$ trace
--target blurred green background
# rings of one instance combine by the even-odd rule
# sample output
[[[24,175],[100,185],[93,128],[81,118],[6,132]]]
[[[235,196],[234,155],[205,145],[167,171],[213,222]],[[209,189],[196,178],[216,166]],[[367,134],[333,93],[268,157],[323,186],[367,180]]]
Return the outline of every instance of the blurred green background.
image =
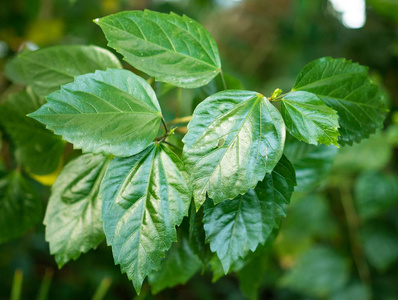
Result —
[[[323,56],[342,57],[369,66],[372,79],[387,93],[390,111],[385,122],[385,128],[360,144],[339,149],[323,146],[317,147],[291,141],[284,152],[296,167],[298,183],[287,217],[283,221],[275,241],[268,251],[254,254],[253,261],[238,272],[221,278],[208,271],[196,275],[187,284],[152,295],[149,286],[145,285],[140,296],[136,296],[132,285],[114,264],[110,248],[104,243],[96,250],[82,256],[59,271],[44,239],[44,226],[39,224],[24,236],[0,245],[0,299],[9,299],[13,285],[22,277],[22,299],[36,299],[37,295],[48,295],[48,299],[90,299],[102,289],[108,291],[103,299],[274,299],[398,299],[398,179],[397,175],[398,117],[398,0],[342,1],[310,0],[91,0],[5,0],[0,6],[0,101],[18,89],[18,74],[12,64],[12,58],[23,49],[34,49],[62,44],[93,44],[106,48],[106,41],[99,27],[93,23],[93,19],[124,10],[144,9],[185,14],[203,24],[214,37],[219,47],[224,71],[241,81],[245,89],[254,90],[268,96],[278,87],[288,92],[301,68],[310,61]],[[180,115],[190,114],[195,104],[202,100],[212,88],[211,84],[197,91],[183,90],[183,103]],[[13,146],[4,141],[1,154],[5,165],[0,165],[0,171],[15,167],[7,161]],[[32,180],[45,205],[51,188]],[[166,116],[175,113],[166,93],[160,100]],[[346,12],[343,2],[352,4]]]

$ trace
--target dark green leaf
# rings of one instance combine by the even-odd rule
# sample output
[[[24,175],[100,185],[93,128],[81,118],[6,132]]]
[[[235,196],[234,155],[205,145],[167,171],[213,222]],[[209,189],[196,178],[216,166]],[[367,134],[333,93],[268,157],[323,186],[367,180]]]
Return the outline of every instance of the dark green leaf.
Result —
[[[82,75],[88,73],[92,73],[98,70],[105,70],[108,68],[121,68],[121,65],[117,58],[109,51],[95,46],[69,45],[51,47],[21,54],[19,58],[22,63],[27,82],[38,95],[45,96],[59,89],[61,85],[68,83],[73,81],[75,76]]]
[[[281,107],[281,112],[288,131],[297,139],[315,145],[322,143],[328,145],[332,144],[338,146],[337,140],[339,135],[338,128],[339,126],[337,112],[324,104],[322,100],[316,95],[311,93],[298,91],[300,92],[291,92],[282,98]]]
[[[191,178],[194,190],[194,198],[197,209],[202,205],[208,195],[216,204],[228,199],[234,199],[237,195],[246,193],[250,188],[254,188],[258,181],[262,180],[266,174],[272,171],[282,155],[285,137],[285,127],[279,111],[263,96],[254,92],[233,90],[229,90],[212,95],[196,107],[194,117],[188,125],[188,132],[183,139],[184,145],[183,159],[191,173]],[[221,139],[224,141],[222,147],[218,146]]]
[[[304,192],[306,191],[310,191],[319,186],[327,176],[332,166],[334,158],[339,150],[335,146],[317,145],[319,146],[310,145],[300,141],[290,136],[288,136],[285,147],[285,154],[292,163],[296,173],[297,185],[296,190]]]
[[[394,205],[398,203],[398,178],[391,174],[384,174],[377,172],[369,172],[361,175],[357,180],[355,186],[355,202],[359,215],[365,220],[376,217],[385,212]]]
[[[16,94],[10,95],[4,104],[0,106],[0,123],[4,128],[5,132],[10,136],[12,142],[15,147],[15,154],[17,161],[27,168],[31,172],[35,174],[42,175],[51,173],[58,167],[60,159],[62,155],[65,143],[37,121],[27,117],[26,114],[33,112],[43,104],[43,101],[29,89],[27,89]]]
[[[372,297],[370,289],[366,286],[360,283],[354,283],[335,293],[331,296],[330,300],[352,300],[356,299],[365,300],[370,300],[373,298]]]
[[[368,74],[367,68],[360,65],[344,59],[333,59],[329,57],[325,57],[316,60],[305,66],[299,74],[292,90],[295,91],[305,91],[313,93],[319,96],[325,104],[336,110],[339,116],[340,131],[339,144],[342,145],[348,144],[350,145],[354,142],[359,142],[364,138],[366,138],[378,128],[382,127],[386,111],[384,99],[384,95],[378,87],[370,82]]]
[[[394,263],[398,261],[398,242],[397,231],[393,229],[394,228],[386,223],[376,223],[372,222],[366,224],[361,230],[360,234],[365,254],[371,265],[381,272],[385,271]]]
[[[21,174],[16,171],[0,179],[0,242],[4,242],[22,235],[38,222],[41,217],[41,200],[38,196],[36,191],[32,185],[21,176]]]
[[[46,239],[50,244],[50,252],[54,255],[59,267],[61,267],[71,259],[75,260],[79,257],[81,253],[85,253],[94,248],[95,249],[104,238],[103,227],[101,220],[101,208],[102,202],[98,197],[100,185],[109,162],[106,158],[101,155],[84,154],[67,164],[60,174],[52,187],[52,193],[48,204],[44,222],[46,226]]]
[[[202,264],[199,258],[194,253],[189,244],[188,239],[184,236],[179,236],[178,242],[173,244],[160,265],[159,270],[148,277],[152,289],[150,290],[155,294],[166,288],[174,287],[179,284],[184,284],[201,268]]]
[[[263,181],[259,182],[254,190],[250,189],[246,194],[237,196],[235,199],[223,202],[215,206],[211,202],[207,202],[204,209],[204,216],[203,221],[206,234],[206,240],[210,243],[210,247],[213,252],[216,252],[223,266],[225,274],[228,273],[231,264],[235,262],[241,257],[246,256],[249,251],[255,251],[258,245],[264,243],[274,228],[279,226],[281,217],[286,216],[286,208],[296,183],[294,170],[290,162],[283,156],[272,172],[266,175]]]
[[[349,267],[348,262],[333,251],[328,248],[318,246],[311,249],[303,254],[290,271],[283,276],[281,280],[281,285],[305,294],[322,298],[326,298],[333,292],[342,288],[349,278]]]
[[[122,272],[126,272],[129,279],[131,279],[137,292],[140,291],[144,278],[158,268],[165,251],[169,249],[172,242],[177,239],[175,226],[180,224],[183,218],[188,212],[192,194],[188,176],[182,163],[176,155],[164,146],[157,144],[152,144],[139,154],[126,158],[115,158],[110,164],[104,178],[101,188],[100,196],[103,201],[102,217],[108,244],[112,246],[115,263],[121,265]]]
[[[153,140],[158,132],[161,120],[161,111],[156,96],[148,83],[142,78],[127,70],[109,69],[105,71],[97,71],[93,74],[82,75],[75,78],[75,82],[62,86],[61,90],[53,93],[46,98],[48,102],[30,116],[43,123],[57,134],[62,135],[64,139],[74,144],[74,146],[88,152],[110,154],[117,156],[127,156],[135,154],[146,148]]]
[[[173,13],[165,14],[147,10],[143,11],[126,11],[95,20],[104,32],[110,46],[123,55],[125,60],[136,68],[156,78],[156,80],[163,81],[178,86],[188,88],[195,88],[206,84],[220,72],[221,64],[216,43],[206,29],[196,22],[186,16],[181,17]]]

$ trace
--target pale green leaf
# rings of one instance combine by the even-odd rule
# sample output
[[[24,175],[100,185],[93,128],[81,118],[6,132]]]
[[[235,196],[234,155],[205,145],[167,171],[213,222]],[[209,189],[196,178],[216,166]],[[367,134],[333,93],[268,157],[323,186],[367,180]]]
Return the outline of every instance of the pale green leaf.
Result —
[[[317,95],[307,92],[303,92],[302,91],[289,93],[282,98],[281,105],[281,112],[288,131],[291,134],[299,140],[316,145],[320,143],[328,145],[332,144],[338,147],[338,142],[337,142],[339,134],[338,129],[339,126],[337,112],[333,109],[325,105],[321,99]]]
[[[81,253],[85,253],[99,245],[104,238],[103,225],[101,219],[101,208],[102,202],[98,195],[100,186],[102,180],[110,160],[100,155],[84,154],[70,162],[65,166],[52,187],[52,191],[47,208],[44,223],[46,226],[46,239],[50,245],[50,252],[54,255],[59,267],[61,267],[72,259],[75,260],[79,257]]]
[[[16,160],[21,164],[27,168],[29,172],[40,175],[48,174],[56,170],[59,164],[60,159],[62,155],[65,143],[59,137],[54,135],[51,131],[45,129],[45,127],[37,121],[27,117],[26,114],[31,113],[40,107],[44,102],[28,88],[16,94],[10,95],[0,107],[0,124],[4,129],[6,133],[10,136],[11,142],[14,147]]]
[[[366,138],[377,129],[382,127],[386,112],[384,96],[380,89],[369,80],[367,68],[360,65],[344,59],[333,59],[328,57],[315,60],[304,67],[299,74],[292,90],[295,91],[305,91],[313,93],[319,96],[326,105],[336,110],[339,116],[340,131],[339,144],[342,145],[348,144],[350,145],[354,142],[359,142],[364,138]]]
[[[162,81],[178,86],[188,88],[194,88],[205,85],[220,72],[221,65],[217,45],[208,31],[198,23],[186,16],[181,17],[173,13],[165,14],[147,10],[143,11],[126,11],[95,20],[104,32],[110,46],[123,55],[125,60],[136,68],[152,76],[157,80]]]
[[[26,81],[38,95],[45,96],[59,89],[61,85],[72,82],[76,76],[94,72],[97,70],[105,70],[108,68],[121,68],[120,62],[112,53],[105,49],[94,46],[72,45],[64,45],[46,48],[30,52],[25,52],[19,55],[19,59],[22,64]]]
[[[104,223],[104,228],[108,244],[112,246],[115,263],[121,265],[121,271],[127,273],[128,278],[132,281],[137,292],[141,290],[142,283],[146,276],[158,269],[165,250],[169,250],[171,243],[177,239],[175,226],[180,224],[183,217],[187,215],[192,195],[189,179],[181,160],[170,150],[162,145],[152,144],[139,154],[125,158],[116,158],[110,163],[101,186],[100,196],[103,200],[102,219]]]
[[[131,72],[126,70],[109,69],[105,71],[97,71],[93,74],[87,74],[76,77],[74,82],[63,86],[61,90],[57,91],[46,97],[48,102],[30,116],[43,123],[49,128],[69,142],[73,143],[76,148],[80,148],[87,152],[110,154],[117,156],[127,156],[135,154],[146,148],[156,136],[161,122],[161,111],[155,93],[145,80]]]
[[[23,65],[19,57],[18,56],[14,56],[14,57],[7,61],[7,62],[4,67],[4,74],[9,80],[15,84],[22,85],[27,85],[27,82],[23,67]]]
[[[15,171],[0,179],[0,241],[1,243],[20,236],[25,233],[41,219],[41,200],[33,186],[17,172]]]
[[[285,147],[285,154],[292,163],[296,173],[297,185],[296,191],[306,192],[310,191],[320,186],[324,181],[328,175],[333,163],[335,157],[338,151],[338,148],[332,145],[328,146],[324,145],[310,145],[304,142],[299,141],[288,134]]]
[[[190,173],[194,191],[194,198],[197,209],[202,205],[208,195],[216,204],[228,199],[232,199],[256,186],[257,182],[263,179],[266,173],[270,173],[277,163],[282,155],[285,138],[285,127],[279,111],[264,97],[256,92],[232,90],[227,90],[211,96],[197,106],[194,112],[192,121],[188,124],[188,132],[183,139],[184,145],[183,159]],[[220,147],[220,140],[224,141]]]
[[[340,290],[349,279],[349,266],[347,261],[332,250],[332,249],[321,246],[317,246],[304,253],[292,268],[281,279],[282,286],[304,294],[321,298],[326,298],[335,291]]]
[[[210,247],[213,252],[216,252],[223,266],[225,274],[229,272],[230,266],[240,258],[246,256],[249,251],[255,251],[258,245],[265,243],[274,228],[279,226],[281,217],[286,216],[286,208],[296,183],[294,168],[284,155],[271,173],[265,176],[264,180],[258,183],[255,189],[250,189],[246,194],[237,196],[235,199],[225,201],[215,206],[211,202],[207,202],[204,208],[204,229],[206,233],[206,241],[210,243]]]
[[[170,288],[180,284],[184,284],[199,271],[202,265],[200,260],[193,251],[186,237],[182,235],[178,237],[178,242],[173,244],[167,253],[165,258],[161,263],[158,271],[152,274],[148,277],[152,293],[156,294],[166,288]]]

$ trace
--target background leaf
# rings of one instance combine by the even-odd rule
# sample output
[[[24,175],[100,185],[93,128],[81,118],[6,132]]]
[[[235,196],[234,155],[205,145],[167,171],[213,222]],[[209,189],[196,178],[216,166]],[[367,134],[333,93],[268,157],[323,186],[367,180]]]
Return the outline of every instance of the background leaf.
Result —
[[[72,45],[61,45],[28,52],[19,55],[19,60],[21,61],[27,83],[31,86],[34,92],[41,96],[45,96],[59,89],[61,85],[71,82],[73,82],[75,76],[82,75],[88,73],[92,73],[98,70],[105,70],[108,68],[121,68],[120,62],[112,53],[105,49],[94,46]]]
[[[165,14],[147,10],[143,11],[126,11],[95,20],[104,32],[110,46],[123,55],[125,60],[136,68],[156,78],[156,80],[163,81],[178,86],[188,88],[194,88],[205,85],[220,72],[221,64],[216,43],[207,30],[195,21],[185,16],[181,17],[173,13]]]
[[[349,277],[349,267],[347,261],[334,252],[333,250],[322,246],[317,246],[304,253],[288,273],[283,276],[281,280],[281,285],[290,289],[303,293],[307,295],[325,298],[335,291],[341,289],[347,281]]]
[[[339,141],[340,145],[351,144],[354,142],[359,142],[364,138],[366,138],[377,129],[382,127],[386,112],[384,95],[378,87],[370,82],[368,75],[367,68],[343,59],[333,59],[329,57],[324,57],[311,62],[304,67],[299,74],[292,90],[295,91],[305,91],[313,93],[317,95],[329,106],[338,112],[340,128],[339,129],[340,134]]]
[[[191,199],[191,190],[189,180],[183,164],[175,154],[162,145],[153,144],[137,155],[126,158],[115,158],[110,164],[104,178],[101,188],[100,196],[103,200],[102,218],[104,223],[104,228],[108,244],[112,246],[115,263],[121,265],[122,272],[126,272],[129,279],[133,281],[135,289],[139,294],[144,278],[158,268],[164,255],[164,251],[170,249],[171,243],[177,239],[175,226],[180,224],[183,217],[187,215]]]
[[[46,98],[48,102],[29,116],[43,123],[57,134],[61,135],[66,140],[74,144],[75,148],[80,148],[87,152],[110,154],[117,156],[127,156],[135,154],[146,148],[153,140],[158,132],[161,120],[161,111],[155,93],[147,82],[140,77],[127,70],[109,69],[105,71],[97,71],[93,74],[82,75],[75,78],[75,82],[62,86],[61,90],[53,93]]]
[[[71,259],[75,260],[79,257],[81,253],[85,253],[94,248],[94,249],[104,240],[103,225],[101,219],[101,210],[102,202],[98,196],[100,185],[107,167],[109,163],[109,159],[100,155],[85,154],[68,163],[61,172],[53,186],[44,221],[46,228],[46,239],[50,244],[50,252],[54,255],[59,267],[61,267]]]
[[[267,172],[270,173],[281,157],[283,150],[285,135],[285,127],[279,111],[263,96],[255,92],[232,90],[228,90],[211,96],[197,106],[194,112],[194,117],[188,125],[188,131],[183,140],[184,144],[183,159],[191,173],[191,180],[193,185],[195,205],[198,209],[208,196],[216,204],[228,199],[233,199],[239,194],[245,194],[250,188],[254,188],[258,181],[262,180]],[[222,146],[219,141],[223,141]]]
[[[25,233],[41,219],[41,200],[33,186],[16,171],[15,171],[0,179],[0,242],[2,243],[11,239],[19,237]]]
[[[4,129],[6,133],[10,136],[12,142],[15,147],[15,156],[17,161],[28,169],[32,173],[40,175],[48,174],[56,170],[59,164],[64,148],[65,143],[57,136],[56,136],[37,121],[27,117],[26,114],[33,112],[43,104],[43,101],[29,89],[10,95],[5,102],[0,107],[0,124]]]
[[[322,184],[327,176],[333,164],[334,158],[339,150],[334,146],[319,145],[317,146],[304,143],[299,141],[291,136],[288,136],[286,143],[284,152],[286,156],[292,163],[296,173],[297,185],[296,191],[304,192],[313,190],[314,189]]]
[[[202,265],[201,261],[194,253],[186,236],[180,235],[177,243],[173,243],[166,255],[165,259],[161,263],[158,271],[152,274],[148,277],[152,293],[156,294],[166,288],[174,287],[179,284],[185,284],[195,273],[199,271]]]
[[[339,126],[337,112],[325,105],[321,99],[317,95],[306,92],[291,92],[283,97],[281,103],[281,113],[289,133],[299,140],[316,145],[320,143],[327,145],[334,144],[332,145],[338,146],[337,140],[339,135],[338,128]]]
[[[271,174],[267,174],[263,181],[259,182],[255,189],[250,189],[246,194],[237,196],[235,199],[225,201],[215,206],[211,202],[207,202],[204,208],[204,216],[203,221],[206,234],[206,241],[210,243],[210,247],[213,252],[216,252],[223,266],[225,274],[229,271],[231,265],[241,257],[245,257],[249,251],[254,252],[259,244],[264,244],[274,228],[279,226],[281,217],[286,216],[286,208],[296,183],[294,170],[290,162],[283,156],[274,169]]]

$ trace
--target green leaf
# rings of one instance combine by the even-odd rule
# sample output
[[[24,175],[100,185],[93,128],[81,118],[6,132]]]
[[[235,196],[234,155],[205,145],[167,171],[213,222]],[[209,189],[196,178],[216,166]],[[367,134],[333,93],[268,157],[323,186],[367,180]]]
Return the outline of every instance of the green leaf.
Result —
[[[194,112],[192,121],[188,124],[188,132],[183,139],[184,145],[183,159],[191,173],[191,180],[193,184],[195,205],[197,209],[202,205],[208,195],[217,204],[227,199],[232,199],[256,186],[257,182],[263,179],[266,173],[270,173],[278,162],[282,155],[285,138],[285,127],[279,111],[264,97],[256,92],[232,90],[227,90],[211,96],[197,106]],[[221,138],[224,141],[219,148]]]
[[[4,67],[4,74],[9,80],[15,84],[22,85],[27,85],[27,82],[23,67],[23,65],[19,57],[18,56],[14,56],[14,57],[7,61],[7,62]]]
[[[345,284],[349,278],[349,267],[348,262],[337,254],[331,249],[321,246],[317,246],[304,253],[289,272],[284,275],[281,280],[282,286],[305,294],[322,298],[326,298],[333,292],[341,289]]]
[[[158,271],[152,274],[148,277],[152,293],[156,294],[166,288],[174,287],[179,284],[185,284],[195,273],[199,271],[202,265],[201,261],[194,253],[189,244],[188,239],[184,236],[179,236],[177,243],[173,243],[166,255],[166,257],[161,263]]]
[[[370,289],[366,286],[360,283],[353,283],[339,291],[335,293],[331,296],[330,300],[350,300],[357,299],[366,300],[370,300],[372,299],[372,295]]]
[[[296,173],[297,185],[296,191],[305,192],[313,190],[321,185],[329,173],[338,150],[335,146],[317,145],[319,146],[311,145],[299,141],[291,136],[288,136],[285,147],[285,154],[292,163]]]
[[[298,91],[300,92],[292,92],[283,97],[281,103],[281,113],[289,133],[299,140],[316,145],[320,143],[328,145],[332,144],[338,146],[337,140],[339,135],[338,128],[339,126],[337,112],[325,105],[321,99],[316,95],[311,93]]]
[[[380,272],[384,272],[394,263],[398,261],[398,240],[397,233],[390,224],[386,223],[380,223],[370,222],[365,225],[360,231],[361,241],[362,241],[365,254],[371,265],[376,268]]]
[[[359,214],[362,219],[365,220],[376,217],[389,210],[393,205],[398,203],[398,178],[391,174],[385,174],[377,172],[368,172],[360,175],[355,184],[355,203]]]
[[[344,59],[333,59],[328,57],[315,60],[304,67],[299,74],[293,87],[292,91],[305,91],[313,93],[319,96],[326,105],[336,110],[339,116],[340,131],[339,144],[343,146],[347,144],[351,145],[354,142],[359,142],[364,138],[366,138],[377,129],[382,127],[386,112],[384,100],[384,95],[378,87],[370,82],[367,68],[360,65]]]
[[[195,88],[205,85],[220,72],[221,66],[217,45],[207,30],[199,24],[186,16],[181,17],[173,13],[165,14],[146,10],[144,11],[126,11],[95,20],[103,31],[108,41],[108,45],[123,55],[125,60],[136,68],[156,78],[156,80],[163,81],[178,86],[188,88]]]
[[[70,162],[65,166],[52,187],[52,193],[48,204],[44,222],[46,226],[46,239],[50,245],[50,252],[54,255],[59,267],[61,267],[71,259],[75,260],[79,257],[81,253],[85,253],[94,248],[95,249],[104,239],[103,225],[101,221],[101,210],[102,202],[98,196],[100,185],[110,160],[100,155],[84,154]]]
[[[30,116],[43,123],[57,134],[62,135],[64,139],[74,144],[74,146],[88,152],[110,154],[117,156],[127,156],[135,154],[146,148],[153,140],[158,132],[161,120],[161,110],[155,94],[149,84],[142,78],[127,70],[109,69],[105,71],[97,71],[93,74],[82,75],[75,78],[75,82],[62,86],[61,91],[56,91],[46,98],[48,102]]]
[[[17,172],[15,171],[0,179],[0,243],[5,242],[11,239],[19,237],[25,233],[41,219],[41,200],[33,186]]]
[[[54,135],[51,131],[45,129],[45,127],[37,121],[27,117],[26,114],[33,112],[43,104],[43,101],[29,89],[9,96],[5,102],[0,107],[0,124],[4,129],[6,133],[10,136],[12,143],[15,147],[15,155],[17,162],[28,168],[30,172],[40,175],[48,174],[57,169],[61,157],[63,153],[65,143],[59,137]]]
[[[169,250],[171,243],[177,239],[175,226],[180,224],[183,217],[187,215],[192,195],[189,179],[181,160],[172,151],[160,144],[152,144],[139,154],[125,158],[116,158],[110,163],[101,186],[100,196],[103,201],[102,217],[104,224],[104,228],[108,244],[112,246],[115,263],[121,265],[122,272],[126,272],[129,279],[133,281],[134,286],[138,294],[146,276],[158,269],[165,250]]]
[[[119,61],[110,51],[94,46],[68,45],[50,47],[30,52],[25,52],[18,57],[22,64],[27,82],[32,88],[34,92],[41,96],[45,96],[59,89],[61,85],[72,82],[76,76],[94,72],[97,70],[105,70],[108,68],[122,68]]]
[[[204,229],[206,233],[206,241],[210,243],[210,247],[213,252],[216,252],[223,266],[225,274],[229,271],[231,265],[241,257],[245,257],[249,251],[255,251],[258,245],[265,243],[274,228],[279,226],[281,218],[286,215],[286,208],[296,183],[294,170],[290,162],[283,156],[272,172],[266,175],[263,181],[259,182],[254,190],[250,189],[246,194],[237,196],[235,199],[223,202],[215,206],[211,202],[207,202],[204,208]]]

